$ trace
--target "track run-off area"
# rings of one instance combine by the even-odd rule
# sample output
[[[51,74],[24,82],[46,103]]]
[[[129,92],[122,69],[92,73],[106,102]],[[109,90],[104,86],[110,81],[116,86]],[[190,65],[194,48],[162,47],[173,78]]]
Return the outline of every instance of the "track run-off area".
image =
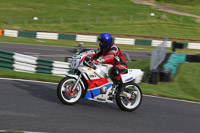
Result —
[[[27,55],[38,57],[53,60],[58,60],[56,61],[63,60],[64,60],[65,57],[70,57],[76,53],[73,52],[74,48],[75,47],[70,47],[56,46],[38,45],[27,44],[13,43],[0,42],[0,49],[3,50],[7,51],[14,52]],[[143,51],[130,51],[126,50],[122,52],[124,52],[128,53],[131,59],[149,59],[151,55],[151,52]]]
[[[119,133],[124,132],[131,133],[135,132],[144,133],[189,133],[197,133],[200,129],[199,125],[200,121],[200,103],[157,97],[144,95],[142,104],[139,109],[134,112],[129,112],[121,111],[116,104],[99,103],[85,100],[80,100],[76,105],[70,106],[62,104],[59,100],[56,93],[57,83],[44,82],[27,80],[4,78],[0,78],[0,130],[7,130],[41,132],[83,132],[91,133],[95,132],[97,133],[108,132]]]

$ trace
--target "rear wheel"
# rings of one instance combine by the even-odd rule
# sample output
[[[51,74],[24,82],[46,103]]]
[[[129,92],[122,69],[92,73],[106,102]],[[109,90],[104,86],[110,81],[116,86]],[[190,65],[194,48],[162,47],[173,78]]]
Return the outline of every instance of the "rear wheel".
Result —
[[[125,84],[125,92],[132,95],[130,96],[132,97],[122,96],[120,95],[122,94],[118,94],[116,97],[116,101],[120,109],[126,111],[133,111],[137,109],[140,105],[142,101],[142,92],[139,86],[136,84],[132,82]]]
[[[72,93],[72,88],[73,88],[76,82],[76,79],[71,77],[66,77],[62,79],[59,83],[57,87],[57,94],[59,98],[64,104],[71,105],[76,103],[80,100],[82,93],[82,89],[80,84],[77,84],[77,86],[73,92]]]

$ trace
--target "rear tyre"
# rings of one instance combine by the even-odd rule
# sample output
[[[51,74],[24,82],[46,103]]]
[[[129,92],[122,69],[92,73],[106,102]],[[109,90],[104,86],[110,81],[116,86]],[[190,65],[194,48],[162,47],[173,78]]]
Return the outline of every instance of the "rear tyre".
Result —
[[[72,105],[76,103],[80,100],[82,93],[83,92],[80,84],[78,84],[73,93],[72,91],[71,91],[76,82],[77,79],[70,77],[66,77],[62,79],[59,83],[57,87],[57,93],[58,97],[64,104],[68,105]]]
[[[129,93],[131,94],[131,98],[126,97],[124,96],[120,96],[120,93],[118,93],[116,97],[116,101],[120,109],[124,111],[135,111],[140,105],[142,101],[142,92],[139,86],[136,84],[132,82],[128,82],[130,83],[125,84],[125,92]]]

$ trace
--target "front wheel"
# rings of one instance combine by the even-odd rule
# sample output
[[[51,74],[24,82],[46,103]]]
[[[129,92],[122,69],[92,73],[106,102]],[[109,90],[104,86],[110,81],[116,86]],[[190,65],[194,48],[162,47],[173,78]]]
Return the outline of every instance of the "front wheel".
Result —
[[[116,97],[116,101],[120,109],[126,111],[133,111],[137,109],[140,105],[142,101],[142,92],[139,86],[136,84],[132,82],[125,84],[125,92],[129,93],[130,95],[131,93],[131,99],[129,96],[129,98],[124,96],[120,96],[119,92],[118,95]]]
[[[76,79],[71,77],[66,77],[62,79],[59,83],[57,87],[57,93],[58,97],[64,104],[71,105],[76,103],[80,100],[82,93],[82,89],[80,84],[78,83],[74,91],[72,93],[72,88],[73,88],[76,82]]]

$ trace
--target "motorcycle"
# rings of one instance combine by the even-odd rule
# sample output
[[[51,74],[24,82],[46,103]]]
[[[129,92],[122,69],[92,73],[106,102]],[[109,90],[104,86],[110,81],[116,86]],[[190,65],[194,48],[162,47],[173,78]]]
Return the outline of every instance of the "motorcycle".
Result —
[[[57,87],[57,93],[58,97],[61,101],[63,103],[67,105],[72,105],[76,103],[82,98],[99,102],[110,103],[114,103],[114,99],[116,99],[116,102],[120,109],[124,111],[133,111],[137,109],[141,104],[142,100],[142,92],[140,88],[134,81],[135,78],[133,69],[128,69],[128,72],[126,74],[122,74],[122,80],[124,84],[125,88],[124,91],[119,93],[120,89],[119,90],[118,85],[115,80],[112,79],[112,74],[110,71],[113,66],[111,65],[98,63],[98,64],[93,63],[92,58],[91,60],[90,56],[96,53],[95,52],[94,50],[81,49],[77,54],[73,56],[70,64],[70,68],[73,70],[74,74],[70,74],[63,78],[59,83]]]

